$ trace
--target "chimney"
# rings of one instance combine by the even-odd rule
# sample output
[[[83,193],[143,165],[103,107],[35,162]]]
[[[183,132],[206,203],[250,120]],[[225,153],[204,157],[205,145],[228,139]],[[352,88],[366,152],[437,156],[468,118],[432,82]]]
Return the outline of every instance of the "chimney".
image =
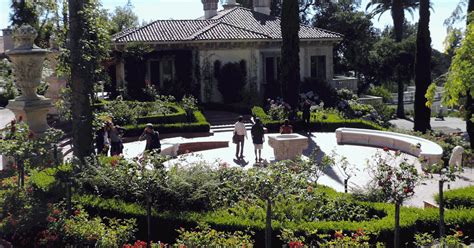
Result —
[[[225,10],[230,9],[239,5],[239,4],[236,3],[236,0],[225,0],[223,4],[223,6]]]
[[[254,11],[262,13],[268,15],[270,15],[271,9],[271,0],[253,0],[253,7]]]
[[[201,0],[203,4],[204,13],[205,19],[209,19],[216,15],[217,15],[218,0]]]

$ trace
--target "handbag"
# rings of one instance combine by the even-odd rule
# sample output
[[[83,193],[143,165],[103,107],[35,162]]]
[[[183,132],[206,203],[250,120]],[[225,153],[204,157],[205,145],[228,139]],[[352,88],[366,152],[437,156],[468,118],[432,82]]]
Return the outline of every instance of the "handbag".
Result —
[[[236,132],[235,131],[232,138],[232,142],[235,144],[239,143],[238,142],[238,137]]]

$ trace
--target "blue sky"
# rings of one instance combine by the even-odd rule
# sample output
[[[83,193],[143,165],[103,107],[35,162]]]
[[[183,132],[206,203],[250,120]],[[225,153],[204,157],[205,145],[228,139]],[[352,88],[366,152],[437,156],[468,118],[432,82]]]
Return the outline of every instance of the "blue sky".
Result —
[[[141,20],[148,21],[160,19],[193,19],[201,16],[203,12],[202,7],[201,0],[131,0],[135,11]],[[459,0],[432,0],[433,8],[430,21],[430,28],[432,41],[432,45],[435,49],[443,51],[443,41],[446,35],[446,29],[443,25],[443,21],[448,17],[455,8]],[[9,5],[12,0],[0,0],[0,29],[9,25]],[[373,21],[376,28],[382,28],[387,25],[393,25],[389,11],[381,17],[379,22],[375,17]],[[121,6],[126,4],[128,0],[102,0],[102,3],[105,8],[112,10],[117,6]],[[419,14],[415,13],[413,20],[409,14],[407,17],[410,22],[416,22]],[[368,0],[362,0],[362,6],[364,10]]]

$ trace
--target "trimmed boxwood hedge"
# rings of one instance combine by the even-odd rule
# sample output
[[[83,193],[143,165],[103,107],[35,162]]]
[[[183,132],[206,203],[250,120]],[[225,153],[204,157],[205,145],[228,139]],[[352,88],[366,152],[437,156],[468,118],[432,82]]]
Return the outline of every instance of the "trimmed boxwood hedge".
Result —
[[[474,208],[474,186],[467,186],[469,187],[465,187],[451,190],[444,192],[444,201],[445,207],[449,209],[462,208]],[[440,195],[436,194],[435,199],[438,204],[439,204],[439,196]]]
[[[187,122],[187,117],[186,113],[184,109],[178,106],[174,105],[170,105],[167,107],[174,109],[173,113],[165,115],[154,115],[139,117],[137,119],[137,123],[142,124],[151,123],[155,124],[174,123],[182,123]]]
[[[379,219],[359,222],[341,221],[295,222],[281,223],[277,221],[272,221],[274,240],[278,240],[277,236],[282,227],[291,229],[297,233],[303,234],[307,230],[316,230],[322,234],[333,234],[335,230],[342,230],[346,232],[353,232],[361,228],[366,232],[371,234],[372,242],[383,242],[390,245],[393,241],[394,221],[394,205],[385,203],[360,203],[375,210],[384,212],[386,216]],[[153,211],[153,216],[160,225],[160,231],[170,234],[174,232],[169,228],[179,226],[192,226],[198,223],[206,223],[219,230],[251,230],[256,232],[256,240],[261,240],[265,227],[264,213],[262,219],[248,218],[230,213],[227,209],[210,212],[159,212]],[[439,213],[437,209],[423,209],[411,207],[402,207],[400,216],[401,234],[401,243],[412,243],[414,239],[414,234],[418,232],[431,232],[438,229]],[[145,214],[144,206],[134,203],[127,203],[117,199],[104,199],[97,196],[88,195],[84,196],[76,196],[75,199],[80,202],[89,210],[102,214],[106,213],[115,216],[143,219]],[[448,229],[458,226],[469,237],[474,237],[474,209],[460,209],[445,212],[445,220]],[[171,225],[167,226],[162,225],[162,221]]]
[[[161,133],[176,133],[197,132],[209,132],[210,128],[210,125],[205,118],[203,114],[199,111],[194,111],[194,122],[170,123],[156,124],[154,125],[155,129]],[[130,137],[137,136],[141,135],[146,125],[145,123],[134,125],[126,125],[121,128],[125,128],[125,136]]]
[[[344,127],[357,128],[361,128],[379,130],[386,130],[378,124],[366,120],[356,119],[343,119],[339,117],[329,113],[326,119],[311,119],[311,130],[319,132],[334,132],[337,128]],[[271,132],[279,132],[279,127],[283,124],[284,120],[272,120],[271,117],[260,107],[256,106],[252,108],[252,113],[255,117],[259,117],[266,128]],[[305,126],[303,120],[296,120],[291,123],[295,131],[304,130]]]

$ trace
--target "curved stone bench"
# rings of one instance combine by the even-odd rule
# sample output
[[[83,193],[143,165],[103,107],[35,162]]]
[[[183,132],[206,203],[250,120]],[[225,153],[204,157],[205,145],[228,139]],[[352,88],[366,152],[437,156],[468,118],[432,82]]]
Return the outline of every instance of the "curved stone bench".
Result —
[[[400,150],[400,151],[417,157],[426,159],[429,164],[433,164],[438,162],[441,160],[443,152],[441,146],[431,141],[419,137],[403,134],[392,132],[352,128],[338,128],[336,131],[337,144],[348,144],[369,146],[378,147],[386,147],[393,150]]]

